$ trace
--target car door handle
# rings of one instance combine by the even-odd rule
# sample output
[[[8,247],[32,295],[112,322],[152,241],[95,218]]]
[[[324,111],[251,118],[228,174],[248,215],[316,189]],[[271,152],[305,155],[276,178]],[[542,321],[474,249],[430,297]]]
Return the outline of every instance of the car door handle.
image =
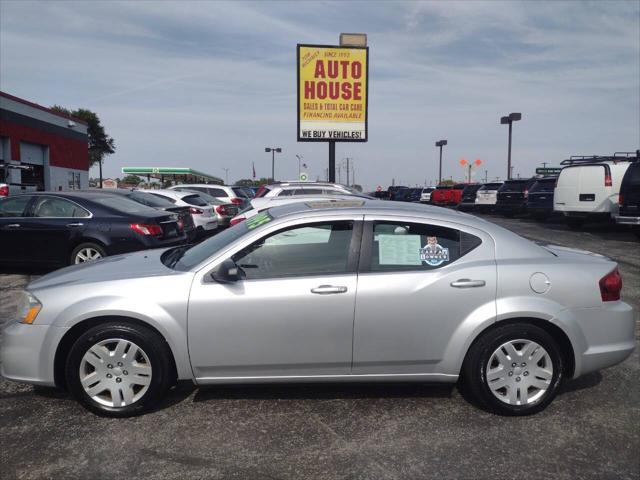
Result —
[[[20,228],[21,225],[19,224],[9,224],[4,227],[4,228],[9,229],[13,229]]]
[[[346,286],[321,285],[311,289],[311,293],[323,295],[331,294],[335,294],[346,293],[348,289]]]
[[[483,280],[481,280],[459,279],[459,280],[450,283],[451,286],[457,288],[465,288],[482,287],[486,285],[486,282]]]
[[[77,223],[70,223],[65,226],[69,227],[79,227],[84,225],[84,223],[79,222]]]

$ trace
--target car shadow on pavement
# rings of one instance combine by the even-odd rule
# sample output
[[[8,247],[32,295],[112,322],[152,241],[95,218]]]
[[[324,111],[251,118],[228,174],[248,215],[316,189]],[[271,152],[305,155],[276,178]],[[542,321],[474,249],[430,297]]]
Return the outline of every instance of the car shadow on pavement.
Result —
[[[569,379],[564,381],[560,388],[558,395],[562,395],[562,394],[591,388],[596,386],[600,384],[603,379],[602,373],[598,371],[596,372],[588,373],[576,379]]]
[[[290,399],[301,400],[310,399],[315,400],[381,398],[416,398],[420,397],[443,398],[450,398],[456,385],[424,384],[400,384],[396,383],[376,384],[349,384],[335,383],[317,384],[281,384],[247,385],[221,385],[201,387],[194,397],[194,402],[199,402],[222,399],[242,399],[267,400]]]

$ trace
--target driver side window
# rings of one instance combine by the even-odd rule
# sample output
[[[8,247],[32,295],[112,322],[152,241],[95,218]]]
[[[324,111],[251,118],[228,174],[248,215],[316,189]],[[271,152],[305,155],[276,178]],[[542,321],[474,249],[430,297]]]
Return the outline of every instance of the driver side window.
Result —
[[[324,275],[346,273],[348,269],[348,259],[353,227],[353,221],[336,221],[301,225],[281,230],[259,240],[235,254],[232,258],[245,274],[246,280],[300,276]]]

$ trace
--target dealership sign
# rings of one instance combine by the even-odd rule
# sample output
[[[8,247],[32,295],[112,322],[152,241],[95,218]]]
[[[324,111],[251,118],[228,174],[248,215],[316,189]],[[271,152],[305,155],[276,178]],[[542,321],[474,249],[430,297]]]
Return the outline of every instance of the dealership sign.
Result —
[[[367,120],[368,94],[368,47],[349,47],[306,45],[299,44],[297,48],[298,104],[297,141],[318,141],[365,142],[368,138]]]

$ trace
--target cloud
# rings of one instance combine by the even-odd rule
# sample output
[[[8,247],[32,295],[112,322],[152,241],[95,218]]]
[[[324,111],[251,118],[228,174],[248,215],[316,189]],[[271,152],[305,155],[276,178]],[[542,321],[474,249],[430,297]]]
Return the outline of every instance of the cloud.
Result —
[[[253,161],[260,176],[270,173],[270,157],[264,153],[264,146],[282,146],[284,151],[275,163],[278,178],[297,177],[297,154],[303,155],[313,178],[324,175],[327,162],[327,145],[295,142],[295,43],[335,43],[341,31],[366,31],[371,51],[370,141],[365,144],[338,144],[338,157],[355,157],[356,178],[368,188],[395,180],[409,185],[436,179],[437,152],[432,143],[441,137],[450,140],[445,152],[445,175],[461,179],[464,173],[457,165],[458,158],[483,158],[490,177],[504,176],[506,169],[506,129],[497,122],[502,114],[521,110],[524,119],[514,126],[514,163],[519,174],[528,176],[540,162],[556,163],[572,154],[606,153],[637,148],[640,143],[640,8],[637,2],[500,2],[486,1],[408,2],[52,2],[0,2],[0,88],[38,103],[90,108],[98,112],[117,145],[117,153],[108,158],[104,171],[115,177],[123,165],[185,165],[220,176],[223,168],[230,168],[230,179],[249,177]]]

